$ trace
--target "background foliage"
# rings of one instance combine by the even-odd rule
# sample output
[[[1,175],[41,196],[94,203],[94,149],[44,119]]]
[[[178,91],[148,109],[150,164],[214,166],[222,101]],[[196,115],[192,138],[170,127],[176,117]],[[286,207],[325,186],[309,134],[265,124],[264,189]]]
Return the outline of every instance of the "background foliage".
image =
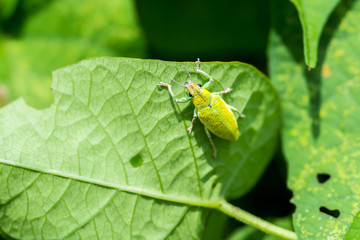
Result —
[[[266,158],[259,169],[245,168],[250,175],[255,174],[252,183],[246,186],[241,184],[225,195],[236,205],[270,221],[291,229],[293,216],[293,227],[300,239],[355,239],[358,235],[359,187],[359,145],[358,106],[360,66],[359,30],[360,10],[359,1],[352,0],[332,1],[311,0],[233,1],[184,1],[176,3],[162,0],[146,1],[53,0],[49,1],[38,0],[34,1],[0,0],[0,106],[8,105],[1,110],[3,135],[23,116],[33,116],[41,126],[40,120],[51,119],[51,109],[67,102],[50,91],[51,72],[89,57],[131,57],[180,61],[187,61],[191,70],[197,57],[204,61],[236,61],[245,62],[253,65],[269,76],[280,96],[282,107],[281,140],[270,164],[257,185],[253,186],[267,165]],[[172,238],[233,239],[276,239],[235,221],[216,211],[205,211],[200,214],[198,207],[171,206],[180,214],[187,211],[180,227],[172,233]],[[115,74],[111,66],[118,60],[106,62],[99,59],[81,63],[55,73],[53,86],[67,87],[55,82],[73,75],[75,79],[93,66],[102,65],[106,68],[94,67],[98,74],[105,71]],[[22,176],[21,182],[31,181],[35,175],[16,172],[9,175],[8,167],[2,164],[0,175],[1,183],[13,197],[17,190],[7,176]],[[3,236],[9,237],[8,221],[4,210],[8,203],[3,191],[0,213],[2,220],[0,227]],[[155,206],[157,214],[165,210],[164,203],[141,197],[143,213],[148,213],[150,206]],[[148,78],[152,92],[159,75],[149,67],[138,67],[136,71],[155,72]],[[122,208],[135,201],[123,193],[115,194]],[[112,195],[111,190],[93,185],[88,194]],[[172,222],[163,221],[165,216],[154,215],[160,227],[166,230]],[[258,71],[237,64],[236,71],[254,72],[255,76],[262,78]],[[221,79],[218,65],[203,65]],[[56,192],[40,193],[46,199],[56,198]],[[55,182],[66,187],[67,182],[57,176]],[[186,224],[194,227],[190,235],[185,235]],[[135,155],[129,157],[135,165],[142,162]],[[72,189],[87,189],[82,181]],[[192,109],[184,105],[184,112],[191,117]],[[162,232],[153,226],[142,228],[156,232]],[[169,99],[164,90],[158,99]],[[0,153],[2,157],[10,151],[3,147]],[[49,109],[40,113],[26,105],[41,109]],[[177,69],[169,72],[167,76],[181,71],[175,63]],[[20,145],[23,130],[15,142]],[[139,89],[142,95],[151,89]],[[8,104],[22,96],[26,104],[22,100]],[[124,216],[136,216],[124,212]],[[281,123],[276,119],[274,126]],[[182,183],[190,179],[182,178]],[[50,181],[44,178],[40,182]],[[227,84],[232,84],[229,77]],[[201,138],[205,136],[194,133]],[[32,118],[24,117],[24,121]],[[63,76],[67,71],[69,76]]]

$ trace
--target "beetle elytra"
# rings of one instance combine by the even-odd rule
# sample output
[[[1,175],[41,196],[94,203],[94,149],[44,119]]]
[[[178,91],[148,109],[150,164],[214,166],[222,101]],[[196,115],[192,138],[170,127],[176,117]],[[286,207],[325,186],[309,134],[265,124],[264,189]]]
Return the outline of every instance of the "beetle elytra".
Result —
[[[189,97],[180,98],[176,98],[170,86],[172,85],[162,82],[157,85],[167,87],[174,101],[178,103],[183,103],[192,100],[195,107],[192,122],[187,132],[191,133],[195,119],[198,117],[205,127],[205,131],[213,150],[213,155],[216,159],[216,148],[212,140],[210,132],[219,137],[228,140],[237,140],[239,135],[238,125],[235,117],[232,111],[235,111],[239,113],[240,117],[246,117],[239,110],[232,106],[227,104],[220,96],[220,94],[225,94],[230,92],[233,90],[229,88],[223,91],[210,93],[208,90],[214,82],[214,80],[211,76],[200,69],[200,61],[199,58],[196,62],[196,72],[209,79],[209,81],[205,83],[203,87],[199,84],[193,83],[190,73],[187,70],[185,66],[183,66],[188,74],[190,79],[183,85],[171,79],[175,83],[182,87],[186,88],[189,92]]]

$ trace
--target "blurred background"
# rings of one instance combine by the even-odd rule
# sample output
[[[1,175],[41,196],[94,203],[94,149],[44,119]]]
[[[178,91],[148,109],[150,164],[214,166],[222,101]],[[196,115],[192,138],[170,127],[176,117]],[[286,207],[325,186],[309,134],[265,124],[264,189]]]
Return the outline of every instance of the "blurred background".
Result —
[[[213,1],[192,1],[188,0],[178,1],[154,0],[150,1],[140,0],[106,0],[0,0],[0,106],[4,106],[22,96],[28,104],[39,109],[46,108],[52,104],[51,77],[52,71],[91,57],[128,57],[158,59],[172,61],[195,61],[199,57],[204,61],[240,61],[253,65],[267,75],[267,67],[266,51],[269,31],[271,26],[269,0],[237,1],[233,0]],[[290,215],[294,210],[289,201],[291,194],[286,187],[286,166],[280,150],[257,185],[248,195],[233,202],[235,204],[261,217],[271,219]],[[225,227],[219,234],[225,238],[235,231],[241,224],[224,216],[209,216],[207,224],[211,224],[212,218],[221,219]]]

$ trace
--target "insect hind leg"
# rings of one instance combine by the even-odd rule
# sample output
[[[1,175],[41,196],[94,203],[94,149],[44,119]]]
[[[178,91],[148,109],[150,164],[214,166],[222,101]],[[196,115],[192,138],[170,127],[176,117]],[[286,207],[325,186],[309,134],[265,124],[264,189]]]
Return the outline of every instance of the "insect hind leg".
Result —
[[[238,112],[238,113],[241,118],[245,118],[247,116],[245,115],[244,114],[240,112],[241,111],[236,108],[230,105],[226,105],[232,110]]]
[[[219,92],[212,92],[212,94],[218,94],[216,95],[225,94],[230,92],[233,90],[230,88],[227,89]]]
[[[206,127],[204,127],[205,131],[206,134],[209,140],[213,150],[213,157],[216,158],[216,154],[217,154],[216,148],[212,140],[211,135],[209,131]]]

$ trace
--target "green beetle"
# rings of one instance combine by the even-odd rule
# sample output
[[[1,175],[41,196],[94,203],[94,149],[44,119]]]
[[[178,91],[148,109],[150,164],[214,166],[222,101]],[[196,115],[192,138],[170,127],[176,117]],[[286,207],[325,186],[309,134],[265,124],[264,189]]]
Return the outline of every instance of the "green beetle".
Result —
[[[237,140],[239,135],[237,122],[232,110],[238,112],[242,118],[245,117],[239,110],[232,106],[227,104],[220,96],[220,94],[225,94],[230,92],[233,90],[229,88],[223,91],[210,93],[207,89],[211,86],[214,80],[211,76],[200,69],[200,62],[199,58],[196,62],[196,72],[210,79],[202,88],[200,84],[193,83],[190,74],[184,66],[185,69],[189,76],[190,80],[186,81],[184,85],[178,83],[172,79],[170,80],[183,87],[189,91],[189,97],[180,98],[176,98],[171,88],[171,85],[166,83],[160,82],[159,86],[167,87],[175,102],[180,103],[192,101],[195,107],[192,122],[188,130],[191,134],[195,119],[198,117],[205,127],[205,131],[213,149],[213,155],[216,159],[216,149],[211,138],[210,132],[219,137],[228,140]]]

